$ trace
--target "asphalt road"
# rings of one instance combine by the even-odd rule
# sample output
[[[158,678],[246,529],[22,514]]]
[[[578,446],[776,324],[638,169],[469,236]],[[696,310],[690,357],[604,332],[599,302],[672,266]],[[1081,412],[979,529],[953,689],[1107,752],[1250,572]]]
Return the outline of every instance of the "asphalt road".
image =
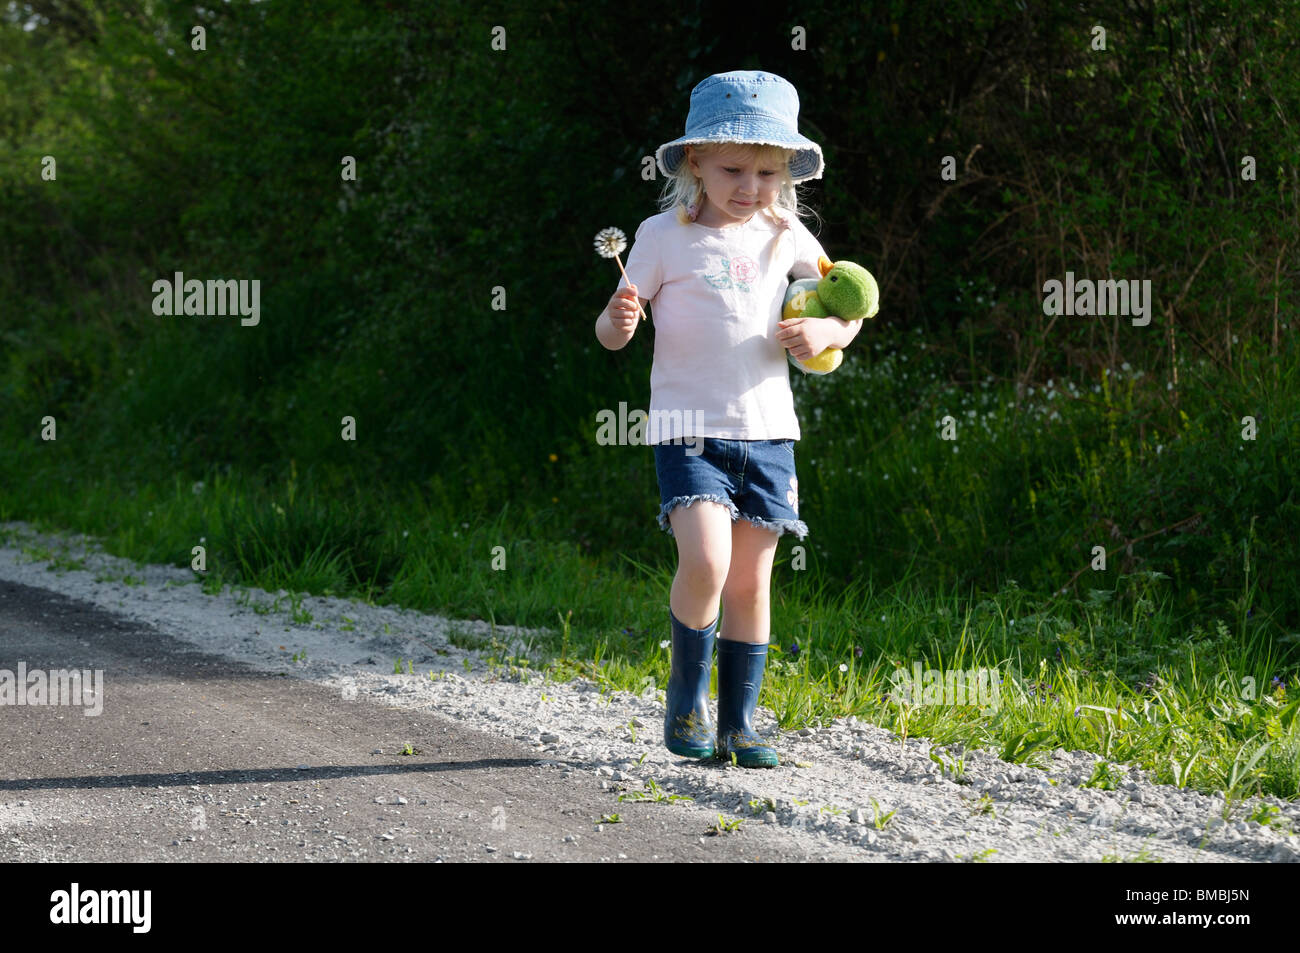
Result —
[[[103,713],[90,718],[77,706],[0,705],[0,861],[117,862],[293,861],[772,861],[848,859],[852,854],[830,847],[816,852],[781,829],[750,822],[734,833],[703,837],[717,815],[693,804],[618,802],[615,790],[603,790],[594,765],[575,764],[572,773],[541,763],[533,750],[465,727],[436,713],[355,700],[291,677],[257,672],[237,662],[200,653],[152,628],[46,590],[0,580],[0,670],[102,669]],[[601,817],[613,811],[624,820],[596,828]]]

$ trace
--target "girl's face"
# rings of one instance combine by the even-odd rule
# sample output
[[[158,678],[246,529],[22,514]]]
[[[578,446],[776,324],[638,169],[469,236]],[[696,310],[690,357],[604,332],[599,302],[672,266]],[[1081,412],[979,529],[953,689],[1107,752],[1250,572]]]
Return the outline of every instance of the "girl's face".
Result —
[[[738,146],[725,146],[706,155],[698,155],[692,146],[686,146],[686,153],[692,172],[704,181],[705,202],[696,221],[713,228],[742,224],[757,212],[774,204],[780,192],[784,170],[779,166],[760,164],[751,150]]]

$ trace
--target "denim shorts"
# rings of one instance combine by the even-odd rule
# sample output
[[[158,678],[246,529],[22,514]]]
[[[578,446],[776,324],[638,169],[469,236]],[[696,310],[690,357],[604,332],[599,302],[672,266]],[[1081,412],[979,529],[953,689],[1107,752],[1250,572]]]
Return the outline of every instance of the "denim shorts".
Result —
[[[778,536],[788,531],[803,540],[809,529],[798,517],[798,494],[793,439],[735,440],[705,437],[654,445],[655,461],[661,497],[658,525],[673,536],[667,515],[677,506],[703,501],[717,502],[727,507],[733,521],[742,517],[757,526],[776,532]]]

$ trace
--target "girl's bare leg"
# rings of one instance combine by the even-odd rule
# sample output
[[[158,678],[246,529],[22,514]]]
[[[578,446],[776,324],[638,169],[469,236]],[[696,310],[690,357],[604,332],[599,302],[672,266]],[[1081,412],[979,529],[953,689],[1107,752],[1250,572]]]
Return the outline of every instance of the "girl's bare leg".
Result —
[[[696,629],[706,629],[718,616],[718,603],[727,579],[732,556],[733,527],[728,509],[719,503],[700,501],[687,506],[677,506],[667,516],[678,547],[678,567],[670,592],[670,607],[674,616],[683,624]]]
[[[725,622],[725,639],[764,645],[770,638],[770,584],[772,567],[779,537],[776,532],[758,527],[740,518],[731,526],[731,557],[729,569],[722,593]]]

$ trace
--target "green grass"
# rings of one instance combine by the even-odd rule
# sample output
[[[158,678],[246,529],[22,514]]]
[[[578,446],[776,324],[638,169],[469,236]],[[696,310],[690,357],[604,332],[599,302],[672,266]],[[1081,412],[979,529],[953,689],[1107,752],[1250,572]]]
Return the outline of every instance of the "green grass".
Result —
[[[739,818],[728,820],[718,813],[716,823],[712,825],[705,831],[706,835],[713,836],[718,836],[737,831],[745,821]]]
[[[645,801],[675,803],[692,801],[695,799],[690,796],[671,794],[663,790],[652,777],[646,780],[644,791],[632,791],[618,795],[618,801]]]

